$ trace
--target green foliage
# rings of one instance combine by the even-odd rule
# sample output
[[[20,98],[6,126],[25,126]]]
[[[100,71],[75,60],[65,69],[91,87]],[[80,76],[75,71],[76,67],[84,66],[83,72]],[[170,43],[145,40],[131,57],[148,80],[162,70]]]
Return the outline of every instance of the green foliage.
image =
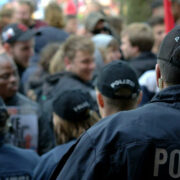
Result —
[[[150,17],[151,13],[151,4],[152,0],[125,0],[126,4],[125,4],[127,7],[127,12],[126,17],[127,23],[138,22],[143,22],[148,21],[146,20]]]

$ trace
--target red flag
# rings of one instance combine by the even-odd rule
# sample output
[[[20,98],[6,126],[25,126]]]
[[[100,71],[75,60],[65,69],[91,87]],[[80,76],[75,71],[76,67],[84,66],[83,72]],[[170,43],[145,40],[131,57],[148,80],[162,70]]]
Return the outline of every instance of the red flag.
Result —
[[[68,15],[76,15],[77,11],[77,8],[74,2],[72,1],[74,0],[68,0],[67,3],[65,10],[65,13]]]
[[[164,0],[164,13],[165,11],[164,15],[165,14],[164,18],[165,24],[166,33],[167,33],[172,29],[174,28],[175,22],[174,24],[174,19],[171,9],[171,1],[169,0]]]

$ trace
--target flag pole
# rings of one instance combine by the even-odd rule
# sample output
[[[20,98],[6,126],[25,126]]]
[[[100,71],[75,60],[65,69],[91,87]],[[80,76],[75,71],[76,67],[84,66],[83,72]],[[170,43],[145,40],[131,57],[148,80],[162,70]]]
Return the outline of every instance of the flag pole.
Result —
[[[164,8],[164,15],[165,29],[166,33],[167,33],[173,29],[175,25],[174,19],[171,8],[171,1],[169,0],[163,0]]]

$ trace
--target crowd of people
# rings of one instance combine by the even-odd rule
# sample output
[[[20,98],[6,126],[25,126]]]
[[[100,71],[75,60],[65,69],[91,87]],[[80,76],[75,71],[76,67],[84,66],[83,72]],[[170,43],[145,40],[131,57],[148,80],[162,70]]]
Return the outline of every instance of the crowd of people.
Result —
[[[102,6],[96,2],[88,12],[83,21],[79,20],[76,14],[65,15],[59,4],[53,1],[46,6],[43,20],[34,19],[32,15],[35,10],[35,4],[29,0],[17,0],[5,4],[0,10],[0,133],[0,179],[33,179],[37,180],[60,179],[67,180],[126,179],[130,180],[175,179],[180,179],[179,161],[180,149],[180,78],[180,28],[178,24],[180,17],[177,10],[180,6],[180,0],[172,0],[172,9],[175,20],[175,28],[165,35],[165,28],[163,6],[162,0],[154,0],[152,6],[152,16],[145,22],[134,22],[128,25],[122,17],[109,15],[104,12]]]

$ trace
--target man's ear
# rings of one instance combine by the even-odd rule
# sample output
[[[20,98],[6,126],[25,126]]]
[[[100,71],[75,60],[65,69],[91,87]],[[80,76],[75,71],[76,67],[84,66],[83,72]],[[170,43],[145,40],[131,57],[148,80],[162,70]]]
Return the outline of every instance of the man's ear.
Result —
[[[161,74],[159,66],[159,64],[156,64],[156,69],[155,67],[156,73],[156,81],[158,88],[159,86],[159,79],[161,79]]]
[[[100,108],[104,108],[104,101],[102,95],[101,96],[100,92],[96,91],[96,96],[98,104],[100,107]]]
[[[5,52],[6,52],[11,55],[12,53],[12,49],[10,44],[6,43],[5,43],[2,45],[5,50]]]
[[[143,94],[142,90],[141,92],[140,90],[139,95],[137,102],[137,106],[141,103]]]

